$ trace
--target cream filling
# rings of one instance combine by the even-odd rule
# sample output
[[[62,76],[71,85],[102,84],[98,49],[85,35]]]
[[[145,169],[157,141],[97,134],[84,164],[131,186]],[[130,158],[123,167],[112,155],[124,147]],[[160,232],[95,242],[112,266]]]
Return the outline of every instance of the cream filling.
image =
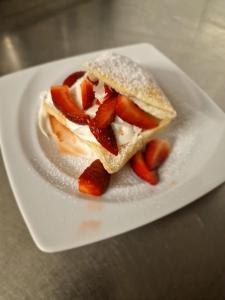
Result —
[[[95,97],[101,102],[102,102],[106,94],[105,91],[104,87],[104,83],[103,82],[99,80],[99,81],[98,85],[94,85],[94,87]]]
[[[126,122],[117,116],[116,116],[114,121],[111,123],[117,142],[118,146],[125,145],[129,143],[135,142],[138,135],[142,130],[141,128],[137,127]],[[52,99],[50,91],[45,91],[47,92],[42,92],[40,96],[42,104],[39,113],[39,126],[44,135],[48,137],[50,136],[51,131],[48,120],[48,115],[44,108],[43,103],[47,104],[55,110],[58,111],[54,105]],[[100,144],[99,143],[91,132],[88,125],[82,125],[78,124],[66,119],[66,126],[79,137],[84,140]],[[82,107],[81,82],[85,77],[85,75],[77,81],[70,89],[78,106]],[[95,96],[101,103],[103,100],[105,95],[104,84],[103,82],[99,81],[98,85],[94,87]],[[93,106],[85,111],[92,119],[95,115],[99,106],[95,103]]]
[[[78,79],[75,83],[75,84],[70,87],[70,91],[73,96],[73,98],[76,103],[81,110],[82,108],[82,101],[81,84],[82,82],[85,77],[85,74],[84,76]]]
[[[44,93],[43,92],[40,96],[41,100],[41,104],[38,115],[38,124],[41,131],[46,137],[50,138],[52,132],[48,116],[48,114],[45,109],[44,106],[44,102],[45,100],[41,97],[44,97]]]

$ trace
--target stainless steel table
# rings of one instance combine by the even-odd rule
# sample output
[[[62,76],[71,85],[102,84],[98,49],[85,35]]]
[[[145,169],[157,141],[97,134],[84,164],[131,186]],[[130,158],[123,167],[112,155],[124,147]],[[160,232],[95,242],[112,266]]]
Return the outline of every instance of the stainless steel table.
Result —
[[[53,254],[41,253],[34,244],[18,210],[1,159],[0,166],[0,300],[42,299],[51,300],[88,299],[210,299],[225,299],[225,185],[221,186],[191,205],[163,219],[125,234],[91,245],[61,253]],[[99,49],[140,42],[151,42],[167,55],[191,77],[225,110],[225,0],[219,0],[148,0],[104,0],[87,1],[57,0],[53,1],[37,0],[32,1],[20,0],[0,1],[0,74],[2,75],[34,65],[53,60]]]

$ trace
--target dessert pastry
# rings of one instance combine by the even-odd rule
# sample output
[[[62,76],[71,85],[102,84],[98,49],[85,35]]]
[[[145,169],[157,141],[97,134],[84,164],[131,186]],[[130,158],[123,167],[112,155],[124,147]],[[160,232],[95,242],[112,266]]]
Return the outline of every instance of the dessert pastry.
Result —
[[[149,142],[154,134],[157,133],[169,124],[176,116],[176,112],[163,92],[150,74],[129,58],[118,54],[107,52],[94,60],[86,63],[84,66],[85,71],[76,72],[67,77],[61,86],[52,86],[50,90],[41,94],[41,105],[39,113],[39,126],[42,132],[48,137],[53,137],[61,154],[71,154],[99,160],[101,164],[108,173],[113,173],[117,172],[138,152]]]

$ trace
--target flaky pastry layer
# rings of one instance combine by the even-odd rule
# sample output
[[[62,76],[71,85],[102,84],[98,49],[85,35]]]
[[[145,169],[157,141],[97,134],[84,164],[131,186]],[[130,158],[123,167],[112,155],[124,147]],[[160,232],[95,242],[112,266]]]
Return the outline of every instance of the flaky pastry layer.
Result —
[[[83,66],[86,68],[87,72],[106,83],[108,85],[116,90],[120,94],[135,98],[138,105],[146,111],[163,119],[172,119],[176,117],[176,112],[168,99],[156,82],[152,74],[146,71],[134,61],[125,56],[114,53],[106,52],[106,53],[87,63]]]

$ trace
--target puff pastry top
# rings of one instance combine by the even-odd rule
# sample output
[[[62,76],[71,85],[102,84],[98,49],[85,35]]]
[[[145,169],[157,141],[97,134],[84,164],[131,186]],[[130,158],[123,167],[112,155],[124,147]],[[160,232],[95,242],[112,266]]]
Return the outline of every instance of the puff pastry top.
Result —
[[[89,62],[84,65],[88,73],[96,77],[104,82],[113,88],[119,93],[127,96],[136,98],[136,102],[140,102],[140,106],[150,108],[147,110],[151,111],[150,106],[157,111],[161,110],[164,119],[172,119],[176,116],[176,112],[167,98],[154,79],[154,77],[150,73],[146,71],[135,62],[129,58],[125,56],[116,53],[106,52],[104,54]]]

